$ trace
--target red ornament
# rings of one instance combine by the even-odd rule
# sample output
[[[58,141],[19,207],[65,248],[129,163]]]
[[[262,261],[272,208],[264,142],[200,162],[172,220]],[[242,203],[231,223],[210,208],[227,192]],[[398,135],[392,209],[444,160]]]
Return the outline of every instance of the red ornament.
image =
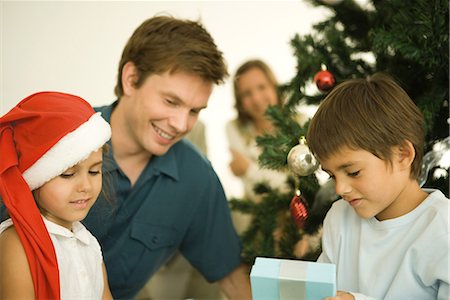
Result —
[[[323,92],[327,92],[333,88],[335,84],[335,79],[332,73],[325,69],[323,69],[317,73],[314,77],[314,82],[319,90]]]
[[[298,192],[297,192],[292,199],[290,203],[290,209],[291,215],[297,227],[302,229],[304,227],[307,217],[308,219],[308,215],[307,204],[305,198]]]

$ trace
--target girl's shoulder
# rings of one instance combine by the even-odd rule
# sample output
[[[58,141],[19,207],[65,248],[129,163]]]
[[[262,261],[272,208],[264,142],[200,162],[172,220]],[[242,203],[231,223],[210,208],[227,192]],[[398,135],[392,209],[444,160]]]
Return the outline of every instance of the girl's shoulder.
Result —
[[[14,226],[13,227],[11,221],[11,226],[2,226],[2,229],[0,233],[0,256],[3,260],[4,258],[11,259],[21,258],[22,254],[26,262],[26,255],[18,234]],[[4,225],[5,221],[0,225]],[[7,262],[8,260],[4,261]]]
[[[0,223],[0,234],[1,236],[2,232],[11,227],[13,227],[13,223],[11,218],[8,219]]]
[[[0,280],[0,290],[2,290],[2,296],[8,297],[13,295],[16,297],[26,299],[34,298],[34,291],[33,284],[26,254],[21,242],[18,234],[14,226],[9,226],[4,229],[0,235],[0,274],[9,274],[6,280]]]

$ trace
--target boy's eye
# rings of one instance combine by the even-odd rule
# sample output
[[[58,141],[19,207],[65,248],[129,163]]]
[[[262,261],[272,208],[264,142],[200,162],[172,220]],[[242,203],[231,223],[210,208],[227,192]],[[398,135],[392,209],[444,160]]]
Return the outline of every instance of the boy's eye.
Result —
[[[96,171],[92,170],[88,172],[90,173],[88,174],[95,175],[101,174],[101,171],[99,170],[94,170]]]
[[[354,177],[358,176],[360,171],[355,171],[357,172],[352,172],[348,173],[348,176],[353,177]]]

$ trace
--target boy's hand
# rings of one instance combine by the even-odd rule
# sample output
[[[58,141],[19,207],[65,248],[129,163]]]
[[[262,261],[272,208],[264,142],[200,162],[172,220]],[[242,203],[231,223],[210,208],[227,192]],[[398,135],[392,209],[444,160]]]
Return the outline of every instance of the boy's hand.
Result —
[[[325,300],[355,300],[354,296],[351,294],[347,292],[343,291],[337,291],[337,295],[334,297],[329,297],[323,299]]]

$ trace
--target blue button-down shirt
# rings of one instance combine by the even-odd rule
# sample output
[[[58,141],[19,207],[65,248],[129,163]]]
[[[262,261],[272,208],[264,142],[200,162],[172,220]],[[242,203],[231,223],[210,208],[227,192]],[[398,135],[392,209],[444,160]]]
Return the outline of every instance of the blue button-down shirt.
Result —
[[[111,290],[115,299],[125,299],[134,297],[150,278],[178,249],[209,281],[215,281],[223,278],[240,264],[240,242],[232,224],[227,201],[221,184],[209,161],[188,141],[182,140],[171,147],[164,156],[153,156],[133,186],[114,160],[112,147],[104,156],[104,187],[107,196],[102,194],[83,223],[98,239],[101,244]],[[108,122],[115,104],[97,109]]]

